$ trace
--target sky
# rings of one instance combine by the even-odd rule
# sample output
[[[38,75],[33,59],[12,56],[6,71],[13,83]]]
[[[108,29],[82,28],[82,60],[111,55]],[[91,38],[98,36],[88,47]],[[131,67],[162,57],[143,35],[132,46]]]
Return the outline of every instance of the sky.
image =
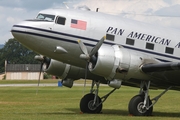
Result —
[[[65,8],[64,2],[72,9],[76,8],[78,6],[85,5],[89,7],[92,11],[95,11],[97,7],[98,9],[99,7],[99,12],[103,12],[109,14],[117,15],[121,17],[127,18],[144,22],[156,25],[158,25],[166,27],[171,27],[176,29],[180,29],[180,0],[0,0],[0,44],[6,44],[4,43],[8,41],[8,39],[13,38],[13,37],[10,32],[11,29],[14,24],[16,24],[22,20],[35,18],[40,10],[51,8]]]

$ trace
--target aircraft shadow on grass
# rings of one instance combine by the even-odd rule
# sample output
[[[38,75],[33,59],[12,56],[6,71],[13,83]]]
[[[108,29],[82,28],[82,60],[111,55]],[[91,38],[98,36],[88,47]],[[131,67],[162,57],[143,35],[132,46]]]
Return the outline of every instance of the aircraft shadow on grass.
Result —
[[[55,112],[57,111],[49,112],[44,112],[46,113],[40,112],[42,113],[35,113],[37,114],[56,115],[64,115],[68,114],[66,115],[82,114],[78,108],[67,108],[66,110],[71,112],[59,112],[61,111],[57,112],[59,111]],[[122,116],[132,116],[130,115],[129,115],[128,111],[124,110],[120,110],[108,109],[102,109],[104,110],[100,113],[99,114],[109,115]],[[176,113],[170,112],[166,113],[168,112],[160,112],[154,111],[152,117],[179,117],[180,119],[180,113]],[[30,113],[22,113],[25,114],[32,114]]]
[[[113,115],[122,116],[130,116],[128,112],[129,111],[124,110],[120,110],[110,109],[102,109],[104,110],[100,113],[103,114]],[[180,119],[180,113],[170,112],[160,112],[154,111],[152,116],[157,117],[179,117]],[[80,110],[75,108],[69,108],[65,110],[67,110],[73,112],[75,114],[80,113]]]

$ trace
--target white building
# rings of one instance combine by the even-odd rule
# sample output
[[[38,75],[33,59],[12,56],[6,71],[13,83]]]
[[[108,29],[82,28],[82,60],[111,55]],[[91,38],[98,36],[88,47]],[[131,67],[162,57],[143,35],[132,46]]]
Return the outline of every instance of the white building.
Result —
[[[40,66],[42,65],[38,64],[6,64],[6,80],[38,80],[39,78],[40,70]],[[42,71],[40,79],[43,79],[43,73]]]

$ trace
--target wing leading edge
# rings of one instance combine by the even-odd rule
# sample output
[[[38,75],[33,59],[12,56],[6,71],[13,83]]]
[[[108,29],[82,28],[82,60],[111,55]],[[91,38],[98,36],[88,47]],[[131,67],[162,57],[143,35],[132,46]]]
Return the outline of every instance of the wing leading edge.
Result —
[[[144,64],[141,68],[141,69],[144,73],[149,75],[153,77],[154,78],[156,79],[152,80],[155,84],[161,88],[160,86],[173,86],[173,89],[176,90],[180,90],[180,62],[168,62],[166,63],[158,63],[148,64]]]
[[[146,64],[141,67],[141,69],[144,73],[157,72],[169,71],[174,70],[180,70],[180,63],[178,62],[169,62],[165,63],[160,63]]]

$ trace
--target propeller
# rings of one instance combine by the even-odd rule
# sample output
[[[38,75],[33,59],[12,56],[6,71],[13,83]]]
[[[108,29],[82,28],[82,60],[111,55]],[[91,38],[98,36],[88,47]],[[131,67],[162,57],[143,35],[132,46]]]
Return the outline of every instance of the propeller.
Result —
[[[93,57],[97,52],[103,43],[106,38],[106,36],[105,36],[100,39],[100,40],[91,51],[89,54],[87,48],[81,40],[78,40],[78,43],[80,48],[83,53],[83,54],[80,55],[80,58],[86,60],[88,62],[90,62]]]
[[[105,36],[100,39],[100,40],[91,51],[89,54],[87,48],[81,40],[78,40],[78,43],[81,50],[83,54],[80,55],[80,58],[87,61],[85,71],[85,79],[84,86],[84,90],[85,92],[86,82],[87,74],[88,70],[88,66],[89,62],[95,63],[97,59],[95,56],[95,55],[99,49],[102,45],[104,41],[106,38],[106,36]]]
[[[43,68],[43,64],[46,63],[48,65],[50,63],[50,59],[44,56],[40,55],[37,55],[33,58],[36,60],[41,62],[40,69],[39,77],[38,82],[37,90],[36,91],[36,95],[37,95],[40,82],[40,79]]]

